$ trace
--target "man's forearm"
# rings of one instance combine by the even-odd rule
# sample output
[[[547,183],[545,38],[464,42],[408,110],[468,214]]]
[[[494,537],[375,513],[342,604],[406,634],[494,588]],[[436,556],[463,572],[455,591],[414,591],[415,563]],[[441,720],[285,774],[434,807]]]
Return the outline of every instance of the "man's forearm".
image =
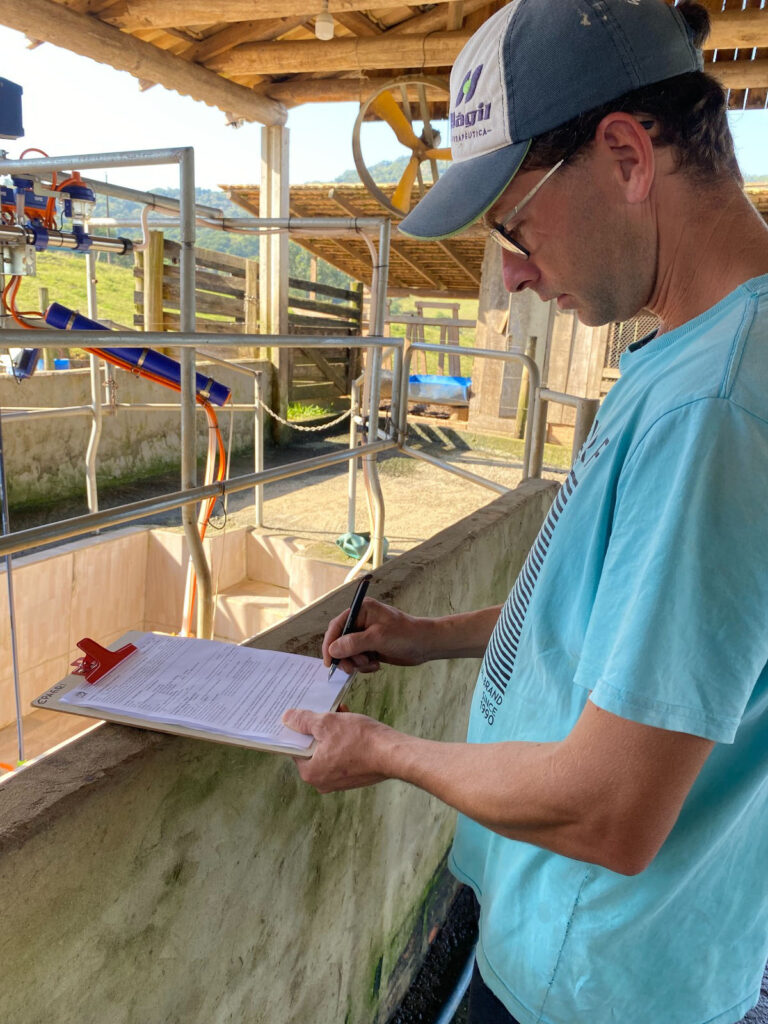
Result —
[[[452,658],[470,658],[483,656],[500,613],[502,606],[494,606],[472,612],[450,615],[428,620],[428,626],[424,632],[424,661]]]
[[[413,784],[486,827],[506,837],[531,843],[579,860],[599,861],[606,851],[595,846],[595,833],[586,813],[589,803],[575,798],[572,778],[567,778],[558,750],[559,744],[512,742],[485,744],[449,743],[426,740],[391,731],[377,738],[383,775]]]

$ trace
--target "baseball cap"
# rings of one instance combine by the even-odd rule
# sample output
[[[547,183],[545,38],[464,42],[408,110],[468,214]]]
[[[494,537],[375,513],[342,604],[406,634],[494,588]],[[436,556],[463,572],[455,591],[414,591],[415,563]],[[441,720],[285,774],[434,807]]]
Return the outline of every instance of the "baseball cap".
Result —
[[[452,164],[398,227],[406,235],[427,240],[445,238],[462,231],[495,203],[519,169],[534,138],[632,90],[703,67],[702,56],[681,13],[661,0],[513,0],[485,22],[464,46],[455,63],[450,78]]]

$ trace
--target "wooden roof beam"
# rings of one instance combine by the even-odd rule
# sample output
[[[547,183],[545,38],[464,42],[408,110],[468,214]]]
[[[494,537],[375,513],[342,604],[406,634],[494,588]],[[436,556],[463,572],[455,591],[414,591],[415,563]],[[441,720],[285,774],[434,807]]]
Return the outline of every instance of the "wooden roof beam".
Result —
[[[716,78],[724,88],[733,89],[764,88],[768,87],[768,59],[763,58],[749,61],[718,61],[714,63],[705,63],[704,71]]]
[[[280,0],[279,4],[274,0],[126,0],[122,4],[110,11],[111,19],[122,28],[130,30],[151,27],[177,27],[184,24],[212,24],[273,18],[278,11],[284,17],[297,16],[312,17],[324,10],[323,0]],[[367,11],[373,7],[377,10],[401,8],[408,5],[401,0],[342,0],[328,0],[328,10],[332,15]],[[430,0],[434,3],[445,5],[455,0]]]
[[[204,68],[130,36],[90,16],[79,14],[49,0],[3,0],[0,10],[0,23],[37,39],[41,39],[131,74],[143,81],[157,81],[165,87],[234,114],[240,119],[271,125],[285,125],[288,110],[279,102],[226,81]]]
[[[364,15],[356,12],[338,13],[333,17],[343,26],[356,36],[377,37],[381,35],[383,30]]]
[[[189,51],[184,53],[185,58],[197,62],[202,63],[240,44],[247,42],[272,40],[300,25],[307,19],[304,18],[276,18],[266,21],[262,20],[237,23],[220,30],[190,47]]]
[[[464,16],[462,0],[456,0],[458,1],[449,3],[446,19],[446,30],[451,31],[459,30],[462,25]]]
[[[727,10],[721,13],[710,13],[711,31],[705,43],[706,50],[718,49],[762,47],[768,45],[768,18],[764,10],[756,9],[735,10]]]
[[[378,87],[391,81],[391,76],[363,76],[354,78],[296,79],[281,83],[264,85],[264,93],[290,107],[312,102],[363,102]],[[449,80],[445,77],[445,91],[427,87],[427,100],[445,101]],[[409,100],[418,102],[418,93],[414,87],[409,90]]]
[[[394,255],[400,259],[413,271],[423,278],[429,285],[441,290],[446,286],[437,275],[430,275],[421,267],[407,257],[403,252],[395,237],[390,239],[390,256]],[[331,190],[329,197],[342,211],[353,217],[364,217],[364,213],[352,204],[342,199],[335,194],[335,190]],[[390,261],[390,272],[391,276],[397,276],[397,272],[392,267]],[[399,278],[401,284],[403,279]]]
[[[460,6],[462,20],[469,15],[483,8],[488,6],[488,0],[465,0],[459,5],[449,3],[447,7],[439,6],[427,12],[405,20],[399,23],[388,30],[387,35],[414,34],[424,33],[441,29],[452,30],[450,24],[450,18],[456,6]]]
[[[452,64],[469,37],[468,32],[436,32],[426,36],[401,34],[390,38],[388,33],[372,38],[340,38],[327,41],[312,40],[289,42],[255,43],[245,44],[214,59],[210,64],[211,68],[224,74],[241,74],[256,73],[264,75],[294,74],[308,71],[316,73],[411,67],[415,68],[438,67]]]
[[[480,285],[480,279],[468,263],[457,254],[450,242],[446,241],[436,241],[438,246],[461,270],[464,275],[465,275],[479,287]]]

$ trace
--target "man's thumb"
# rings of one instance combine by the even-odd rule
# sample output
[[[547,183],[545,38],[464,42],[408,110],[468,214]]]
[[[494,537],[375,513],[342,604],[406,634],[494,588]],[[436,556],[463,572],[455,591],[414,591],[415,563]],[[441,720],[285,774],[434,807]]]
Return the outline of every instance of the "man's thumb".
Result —
[[[284,725],[293,730],[303,734],[312,735],[312,724],[313,712],[306,709],[291,708],[285,711],[282,717],[282,721]]]

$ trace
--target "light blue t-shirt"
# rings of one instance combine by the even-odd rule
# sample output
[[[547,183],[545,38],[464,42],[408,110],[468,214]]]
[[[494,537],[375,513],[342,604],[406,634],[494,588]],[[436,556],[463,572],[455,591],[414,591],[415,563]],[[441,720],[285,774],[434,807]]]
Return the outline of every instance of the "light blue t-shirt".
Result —
[[[717,741],[662,849],[646,870],[631,878],[500,836],[460,815],[451,860],[455,874],[474,888],[482,904],[478,961],[483,979],[522,1024],[733,1024],[757,1001],[768,948],[768,349],[768,275],[746,282],[705,314],[623,356],[621,378],[601,406],[598,421],[556,499],[502,612],[485,657],[472,703],[468,739],[472,744],[505,740],[559,741],[570,733],[587,700],[626,719]]]

